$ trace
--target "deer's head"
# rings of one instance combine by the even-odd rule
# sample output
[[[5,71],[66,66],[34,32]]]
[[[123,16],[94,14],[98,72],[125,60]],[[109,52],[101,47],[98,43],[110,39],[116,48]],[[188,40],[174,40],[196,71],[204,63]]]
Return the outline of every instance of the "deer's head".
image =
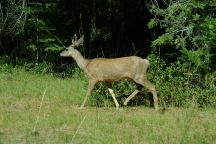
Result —
[[[72,44],[66,48],[63,52],[60,53],[60,56],[64,57],[68,57],[73,56],[75,52],[75,48],[80,46],[83,45],[84,36],[83,35],[78,39],[76,35],[77,34],[75,34],[72,39]]]

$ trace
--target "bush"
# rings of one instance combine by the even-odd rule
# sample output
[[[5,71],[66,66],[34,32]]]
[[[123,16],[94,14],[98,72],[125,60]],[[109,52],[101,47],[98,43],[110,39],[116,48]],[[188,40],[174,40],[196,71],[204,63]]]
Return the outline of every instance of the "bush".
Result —
[[[201,75],[198,68],[190,63],[183,62],[179,60],[175,62],[168,65],[165,61],[161,59],[154,54],[150,54],[148,58],[150,62],[150,65],[147,73],[149,81],[156,85],[156,89],[157,89],[160,100],[160,105],[164,107],[172,106],[183,107],[187,107],[193,105],[200,107],[216,107],[216,78],[216,73],[210,73],[205,80]],[[14,69],[19,68],[27,70],[25,71],[30,71],[36,74],[44,74],[46,73],[63,78],[67,77],[71,77],[77,79],[81,81],[85,81],[85,85],[86,89],[88,83],[83,71],[78,68],[74,67],[68,66],[64,69],[62,73],[57,72],[53,70],[52,65],[45,62],[37,64],[38,63],[29,63],[21,60],[14,66],[10,63],[10,59],[7,57],[0,57],[0,72],[10,72]],[[115,82],[110,85],[104,82],[97,84],[89,100],[90,105],[95,106],[101,107],[105,107],[114,106],[114,103],[110,94],[108,91],[108,87],[112,87],[119,103],[122,105],[124,101],[137,87],[135,83],[131,81],[124,80],[119,82]],[[147,93],[146,89],[144,87],[139,94],[131,100],[129,104],[134,105],[150,105],[153,99],[151,93]]]
[[[201,108],[206,107],[215,107],[216,103],[216,97],[215,95],[216,91],[216,87],[213,80],[213,74],[209,74],[209,78],[205,80],[201,75],[199,71],[196,66],[194,66],[190,63],[188,63],[177,61],[174,63],[168,65],[161,59],[152,53],[148,58],[150,62],[148,73],[148,78],[152,83],[156,85],[156,89],[157,89],[160,101],[160,105],[163,107],[175,106],[176,107],[188,107],[192,105],[195,105]],[[98,106],[114,106],[114,102],[113,102],[112,98],[107,89],[109,87],[104,83],[100,83],[96,85],[90,101],[91,105]],[[123,105],[124,100],[136,89],[136,84],[131,81],[122,80],[124,81],[116,82],[112,83],[112,87],[119,103]],[[148,102],[152,100],[152,94],[148,93],[144,87],[141,92],[137,96],[132,99],[130,104],[134,105],[138,105],[142,104],[146,105],[153,104]]]
[[[156,38],[152,43],[152,47],[157,48],[164,48],[170,46],[172,46],[168,48],[175,50],[179,50],[181,53],[177,56],[195,65],[199,69],[206,72],[210,69],[209,65],[213,62],[212,57],[214,54],[213,50],[215,47],[215,30],[216,22],[214,13],[211,13],[211,11],[215,10],[215,4],[207,1],[193,0],[182,0],[184,1],[176,0],[171,0],[169,3],[164,1],[160,2],[156,0],[149,3],[149,11],[155,16],[149,21],[148,26],[150,28],[160,28],[163,32],[158,36]],[[173,50],[168,50],[171,52]]]
[[[165,106],[175,106],[186,107],[192,104],[201,107],[211,106],[215,106],[216,102],[215,91],[216,88],[214,82],[210,76],[214,74],[209,74],[209,78],[205,80],[202,76],[197,67],[192,65],[192,63],[189,63],[177,61],[176,62],[169,65],[165,65],[167,64],[161,59],[160,59],[153,54],[149,56],[149,61],[150,59],[151,63],[149,70],[149,80],[155,83],[160,96],[160,104],[164,105]]]

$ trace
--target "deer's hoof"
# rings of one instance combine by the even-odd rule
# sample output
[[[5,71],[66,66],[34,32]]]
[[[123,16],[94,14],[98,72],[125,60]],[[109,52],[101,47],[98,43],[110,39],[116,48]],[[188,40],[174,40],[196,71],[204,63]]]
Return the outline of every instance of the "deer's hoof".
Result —
[[[122,105],[127,106],[127,102],[123,102],[125,103]]]
[[[159,107],[157,106],[153,109],[155,109],[155,111],[159,111]]]
[[[84,109],[84,106],[80,106],[79,109]]]

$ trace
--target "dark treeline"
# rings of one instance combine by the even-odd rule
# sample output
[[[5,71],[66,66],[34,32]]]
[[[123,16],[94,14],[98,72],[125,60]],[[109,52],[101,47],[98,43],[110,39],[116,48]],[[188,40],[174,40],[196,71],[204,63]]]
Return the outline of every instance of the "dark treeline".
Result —
[[[207,71],[214,67],[215,42],[216,37],[215,30],[216,21],[215,18],[215,1],[186,0],[182,1],[176,0],[161,1],[141,0],[56,0],[24,1],[14,2],[11,0],[1,1],[0,37],[1,43],[1,56],[8,56],[11,60],[19,58],[29,61],[42,62],[47,61],[53,63],[59,62],[59,52],[67,46],[71,44],[71,39],[74,34],[80,35],[84,34],[84,47],[80,50],[87,58],[100,57],[116,57],[132,55],[137,55],[144,58],[153,52],[155,54],[165,59],[169,63],[181,59],[185,62],[190,62],[194,64],[205,71]]]
[[[155,84],[160,97],[160,105],[186,106],[195,103],[201,107],[211,106],[216,107],[215,87],[216,83],[215,61],[216,57],[216,0],[112,0],[33,0],[29,1],[23,0],[0,0],[0,71],[12,72],[14,68],[19,68],[38,73],[47,73],[59,77],[70,77],[83,76],[78,69],[74,68],[72,59],[68,58],[61,58],[59,54],[64,49],[71,44],[71,39],[75,33],[78,37],[84,34],[84,46],[78,48],[84,56],[88,58],[103,57],[111,58],[131,55],[135,55],[148,59],[151,63],[148,70],[148,79]],[[128,96],[134,91],[136,86],[132,83],[122,82],[113,86],[116,94],[121,97]],[[104,93],[99,93],[98,96],[107,95]],[[143,102],[139,98],[136,102]],[[103,88],[100,84],[98,89]]]

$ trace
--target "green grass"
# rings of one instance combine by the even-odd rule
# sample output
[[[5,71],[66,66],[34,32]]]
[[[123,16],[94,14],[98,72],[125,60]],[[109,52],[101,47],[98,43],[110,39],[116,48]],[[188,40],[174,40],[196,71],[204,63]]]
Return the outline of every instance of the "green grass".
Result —
[[[208,108],[200,110],[195,106],[187,109],[170,107],[163,112],[155,110],[149,107],[142,106],[136,107],[123,107],[117,110],[113,106],[100,108],[93,106],[88,106],[83,109],[78,109],[84,97],[87,83],[84,78],[71,78],[63,79],[57,78],[51,75],[46,75],[36,74],[19,69],[15,69],[10,72],[0,72],[0,144],[38,144],[59,144],[64,143],[85,144],[130,144],[134,143],[153,144],[163,143],[180,144],[207,144],[216,143],[216,126],[215,122],[216,116],[216,110]],[[43,94],[44,98],[41,105]]]

